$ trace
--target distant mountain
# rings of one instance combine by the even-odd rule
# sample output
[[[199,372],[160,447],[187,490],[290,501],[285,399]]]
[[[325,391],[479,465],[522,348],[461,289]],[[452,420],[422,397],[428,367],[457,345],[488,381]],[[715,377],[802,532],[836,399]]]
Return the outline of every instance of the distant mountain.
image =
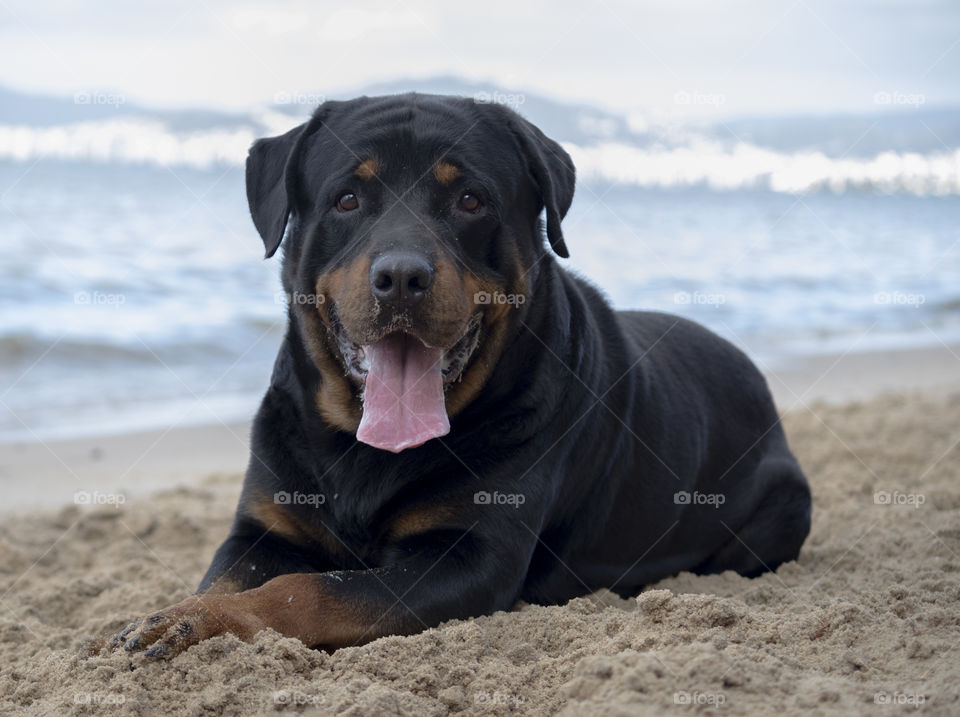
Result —
[[[121,95],[107,92],[79,93],[71,97],[30,94],[0,87],[0,124],[43,128],[83,122],[138,118],[159,122],[172,132],[251,129],[256,133],[268,133],[284,124],[283,117],[289,117],[289,126],[307,117],[323,99],[347,99],[358,96],[416,92],[457,95],[507,104],[542,128],[547,134],[559,140],[583,146],[601,142],[647,143],[656,142],[669,146],[686,143],[691,131],[701,138],[727,143],[741,141],[782,151],[818,150],[829,156],[866,157],[885,151],[906,152],[931,152],[960,146],[960,108],[917,108],[879,105],[876,115],[800,116],[776,118],[746,118],[720,121],[698,120],[682,123],[649,121],[638,114],[632,121],[622,114],[575,102],[568,102],[532,93],[449,76],[420,79],[404,79],[365,85],[351,91],[278,93],[273,104],[244,111],[221,111],[206,109],[164,110],[131,103]]]
[[[587,145],[602,141],[631,143],[660,142],[668,146],[686,143],[692,130],[701,138],[727,143],[742,141],[783,151],[819,150],[828,156],[868,157],[885,151],[904,152],[928,152],[960,147],[960,108],[931,108],[892,104],[896,98],[877,97],[877,113],[857,115],[813,115],[778,117],[747,117],[725,121],[693,120],[686,122],[656,122],[637,115],[632,124],[626,116],[584,104],[548,98],[541,95],[451,76],[395,80],[328,94],[303,93],[304,98],[345,99],[362,95],[396,94],[412,91],[437,94],[450,94],[498,101],[507,104],[532,121],[552,137],[579,145]],[[274,104],[273,109],[299,117],[308,115],[317,104],[308,105]]]
[[[443,76],[424,79],[405,79],[362,86],[353,91],[330,93],[325,99],[346,99],[362,95],[383,95],[413,92],[456,95],[476,99],[483,102],[498,102],[509,106],[538,125],[549,136],[565,141],[580,144],[587,144],[598,141],[636,141],[637,135],[630,130],[626,117],[584,104],[551,99],[538,94],[498,86],[492,83],[475,82],[452,76]],[[274,106],[282,110],[284,106]]]
[[[31,94],[0,87],[0,125],[23,125],[40,128],[83,122],[134,117],[150,117],[163,121],[169,128],[180,131],[238,127],[250,124],[249,113],[227,112],[201,109],[193,110],[167,110],[150,108],[128,102],[123,94],[106,92],[85,92],[66,97]]]

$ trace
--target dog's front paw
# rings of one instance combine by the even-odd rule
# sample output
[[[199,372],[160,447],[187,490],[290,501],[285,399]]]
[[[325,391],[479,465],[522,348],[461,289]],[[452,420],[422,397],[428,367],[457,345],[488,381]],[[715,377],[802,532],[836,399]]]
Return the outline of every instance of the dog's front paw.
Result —
[[[133,621],[123,630],[111,639],[110,646],[113,650],[121,648],[129,652],[145,650],[144,656],[148,658],[172,658],[202,640],[218,635],[230,633],[247,642],[266,625],[260,619],[245,609],[238,595],[195,595],[165,609]]]

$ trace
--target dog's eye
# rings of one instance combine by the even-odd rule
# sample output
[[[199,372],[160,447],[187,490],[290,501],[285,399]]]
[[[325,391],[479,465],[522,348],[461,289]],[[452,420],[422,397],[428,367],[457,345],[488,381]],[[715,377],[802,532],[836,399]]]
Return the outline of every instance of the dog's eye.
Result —
[[[459,208],[465,211],[474,213],[480,210],[482,204],[480,200],[476,195],[469,193],[465,193],[460,196],[458,203]]]
[[[359,207],[359,201],[357,196],[353,193],[345,193],[339,197],[336,203],[336,207],[338,211],[343,212],[353,211]]]

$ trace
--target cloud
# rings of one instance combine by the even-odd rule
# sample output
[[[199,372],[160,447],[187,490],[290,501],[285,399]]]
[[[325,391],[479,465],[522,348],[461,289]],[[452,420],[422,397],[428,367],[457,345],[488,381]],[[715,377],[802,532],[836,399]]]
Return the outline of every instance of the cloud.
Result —
[[[658,107],[669,113],[695,115],[709,109],[694,103],[682,108],[672,100],[680,90],[725,96],[724,114],[845,111],[869,109],[878,87],[925,95],[932,104],[960,103],[960,86],[953,80],[960,72],[960,4],[944,2],[835,3],[828,0],[808,0],[788,5],[741,0],[730,3],[602,0],[592,3],[500,0],[463,4],[418,0],[391,3],[359,0],[345,7],[297,0],[235,4],[217,0],[180,6],[157,2],[81,6],[52,0],[6,0],[0,7],[0,82],[14,87],[67,94],[97,89],[121,92],[134,100],[159,105],[247,106],[270,100],[279,89],[325,93],[397,78],[452,74],[497,84],[505,90],[527,90],[619,108]]]

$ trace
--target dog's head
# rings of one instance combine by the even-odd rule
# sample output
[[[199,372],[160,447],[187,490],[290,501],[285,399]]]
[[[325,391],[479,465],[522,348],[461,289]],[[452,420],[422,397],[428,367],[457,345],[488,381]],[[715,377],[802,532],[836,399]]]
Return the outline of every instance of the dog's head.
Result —
[[[327,422],[376,447],[397,452],[448,432],[449,419],[477,396],[502,352],[510,330],[527,308],[538,263],[545,253],[539,214],[546,209],[546,236],[557,255],[568,256],[559,224],[574,196],[574,169],[567,152],[532,125],[505,107],[459,98],[410,94],[322,104],[306,123],[281,136],[255,142],[246,163],[247,195],[253,219],[270,258],[284,242],[283,286],[290,295],[293,322],[321,376],[316,405]]]

